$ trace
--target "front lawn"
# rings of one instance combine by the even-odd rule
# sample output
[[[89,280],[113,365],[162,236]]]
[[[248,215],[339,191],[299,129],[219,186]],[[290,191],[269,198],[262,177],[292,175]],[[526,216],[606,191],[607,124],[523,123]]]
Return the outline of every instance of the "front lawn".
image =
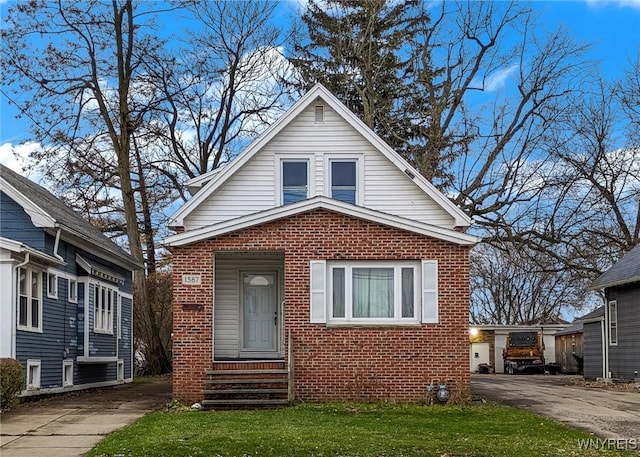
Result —
[[[579,440],[588,440],[591,435],[571,429],[556,421],[522,411],[500,406],[480,405],[444,407],[437,406],[354,405],[302,405],[291,408],[254,411],[236,411],[153,413],[147,415],[128,427],[112,434],[89,453],[88,457],[105,456],[175,457],[222,456],[434,456],[442,457],[465,456],[585,456],[626,455],[622,452],[602,450],[608,446],[592,438],[589,450],[580,446]]]

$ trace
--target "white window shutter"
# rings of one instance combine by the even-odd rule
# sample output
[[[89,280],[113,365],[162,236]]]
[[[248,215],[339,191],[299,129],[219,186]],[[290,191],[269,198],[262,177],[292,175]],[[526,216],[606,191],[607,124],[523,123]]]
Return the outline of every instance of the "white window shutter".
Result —
[[[438,304],[438,264],[437,260],[422,260],[422,323],[439,323]]]
[[[310,323],[326,323],[326,261],[322,260],[312,260],[310,263]]]

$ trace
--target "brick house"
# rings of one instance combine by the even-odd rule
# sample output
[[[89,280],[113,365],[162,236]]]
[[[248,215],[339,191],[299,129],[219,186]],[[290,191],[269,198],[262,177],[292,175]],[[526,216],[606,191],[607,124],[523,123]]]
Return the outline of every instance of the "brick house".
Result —
[[[308,401],[355,400],[417,402],[425,399],[430,383],[446,382],[451,392],[464,396],[469,394],[469,251],[478,239],[464,233],[471,220],[359,120],[325,88],[317,84],[229,165],[187,182],[193,197],[172,216],[171,226],[177,233],[164,241],[173,254],[174,302],[174,398],[186,401],[203,401],[207,404],[277,402],[279,393],[286,392],[285,401],[293,398]],[[242,399],[230,400],[228,387],[241,387]],[[270,387],[268,396],[258,401],[255,387]],[[236,384],[219,380],[227,373]],[[284,373],[283,386],[275,378]]]

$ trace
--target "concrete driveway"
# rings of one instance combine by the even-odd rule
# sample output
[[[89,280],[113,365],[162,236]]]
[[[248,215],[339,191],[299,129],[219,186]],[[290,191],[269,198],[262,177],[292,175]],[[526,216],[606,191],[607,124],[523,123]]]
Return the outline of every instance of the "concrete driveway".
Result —
[[[556,419],[573,427],[585,430],[601,438],[630,439],[640,441],[640,390],[630,391],[607,390],[602,388],[572,386],[570,377],[564,376],[536,375],[518,375],[514,376],[495,374],[487,375],[472,375],[472,394],[483,399],[527,410]]]
[[[0,416],[0,456],[5,457],[41,456],[46,457],[76,457],[83,456],[109,433],[130,424],[148,412],[159,409],[171,399],[171,384],[167,379],[149,384],[128,384],[116,387],[73,393],[18,405],[15,409]]]

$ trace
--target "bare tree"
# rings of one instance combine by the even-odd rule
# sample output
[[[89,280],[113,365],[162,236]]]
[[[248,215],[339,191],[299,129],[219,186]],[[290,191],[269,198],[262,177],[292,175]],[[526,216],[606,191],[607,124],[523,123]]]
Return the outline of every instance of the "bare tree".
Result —
[[[95,191],[74,200],[91,204],[106,232],[125,231],[131,255],[142,264],[146,262],[141,233],[145,233],[149,245],[149,195],[140,157],[133,154],[132,140],[145,116],[153,107],[154,100],[144,90],[143,63],[159,50],[161,43],[148,31],[155,4],[147,3],[134,4],[131,0],[113,0],[108,3],[96,0],[79,3],[64,0],[48,1],[35,1],[13,4],[8,10],[8,26],[2,30],[4,56],[2,60],[3,92],[32,122],[34,137],[47,146],[34,154],[32,159],[52,176],[72,176],[81,188]],[[147,299],[146,276],[138,273],[135,283],[135,307],[153,315],[152,305]],[[152,267],[155,263],[153,249],[147,249]],[[143,231],[139,225],[139,203],[142,207]],[[150,346],[163,347],[151,341]]]
[[[191,21],[195,21],[202,26],[187,32],[187,42],[173,45],[173,58],[163,57],[162,61],[148,61],[146,69],[163,100],[154,119],[148,124],[149,134],[156,136],[162,154],[154,165],[175,182],[176,188],[180,188],[184,177],[192,178],[217,168],[231,159],[259,132],[267,126],[283,111],[286,100],[281,81],[287,67],[279,47],[280,30],[273,23],[273,16],[277,3],[266,1],[236,2],[217,0],[205,2],[183,2],[184,12]]]
[[[501,324],[506,325],[529,324],[536,322],[553,322],[561,318],[561,312],[583,308],[585,291],[581,284],[572,281],[569,273],[565,270],[559,269],[554,260],[543,253],[529,250],[523,250],[521,246],[515,246],[507,243],[498,248],[485,244],[478,246],[472,253],[471,290],[471,321],[477,324]]]

